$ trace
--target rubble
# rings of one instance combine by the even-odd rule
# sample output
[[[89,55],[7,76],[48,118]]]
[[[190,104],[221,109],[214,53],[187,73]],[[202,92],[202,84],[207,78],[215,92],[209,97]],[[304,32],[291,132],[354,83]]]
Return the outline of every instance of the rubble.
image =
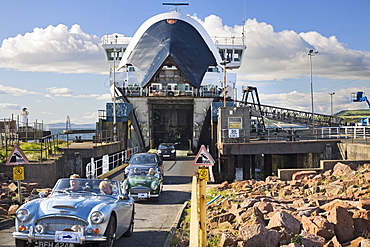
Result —
[[[247,246],[270,246],[309,247],[370,246],[370,163],[359,167],[337,163],[332,170],[321,173],[317,171],[304,171],[293,174],[291,181],[283,181],[276,177],[268,177],[264,181],[248,180],[230,183],[224,182],[212,189],[217,191],[222,197],[207,205],[207,239],[218,239],[219,244],[210,246],[232,247]],[[178,246],[183,246],[189,240],[183,238]],[[183,229],[186,223],[182,222]]]
[[[21,204],[18,197],[18,188],[17,181],[11,180],[12,174],[0,173],[0,220],[6,220],[10,218],[15,215],[17,210]],[[20,185],[21,185],[22,194],[23,202],[29,201],[39,197],[39,191],[45,191],[46,195],[51,189],[39,189],[41,188],[39,184],[32,181],[24,181],[22,180]]]

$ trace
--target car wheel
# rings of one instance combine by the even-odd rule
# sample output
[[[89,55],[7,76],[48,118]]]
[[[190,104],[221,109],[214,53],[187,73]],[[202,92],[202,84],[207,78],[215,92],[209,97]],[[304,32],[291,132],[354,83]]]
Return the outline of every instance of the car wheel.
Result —
[[[133,210],[131,218],[129,227],[127,231],[122,235],[125,237],[131,237],[133,235],[134,227],[134,210]]]
[[[15,246],[18,247],[23,247],[34,246],[32,245],[28,245],[28,241],[27,240],[15,239]]]
[[[106,241],[102,242],[99,242],[99,247],[112,247],[114,246],[116,225],[116,220],[115,216],[112,215],[109,220],[108,225],[104,234],[105,238],[106,236]]]

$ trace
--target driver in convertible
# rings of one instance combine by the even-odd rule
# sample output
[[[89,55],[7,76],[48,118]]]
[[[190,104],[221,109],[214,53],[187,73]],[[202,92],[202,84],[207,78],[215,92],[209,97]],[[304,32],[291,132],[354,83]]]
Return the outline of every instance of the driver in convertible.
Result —
[[[80,180],[78,179],[81,177],[77,174],[72,174],[70,177],[70,182],[69,180],[70,186],[70,187],[65,189],[65,191],[70,192],[75,192],[80,191],[83,189],[80,186]]]

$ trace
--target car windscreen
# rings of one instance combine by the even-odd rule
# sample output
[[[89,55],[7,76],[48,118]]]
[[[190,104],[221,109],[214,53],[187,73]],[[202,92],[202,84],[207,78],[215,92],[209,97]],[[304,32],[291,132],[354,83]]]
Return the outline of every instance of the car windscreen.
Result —
[[[128,175],[129,177],[136,176],[158,176],[158,171],[157,169],[149,168],[134,168],[129,170]]]
[[[153,155],[138,155],[134,156],[130,159],[129,164],[139,164],[152,163],[156,163],[157,161],[156,157]]]
[[[114,180],[98,179],[92,179],[70,178],[66,178],[64,179],[59,179],[55,185],[52,191],[52,195],[56,194],[65,193],[82,193],[86,194],[91,193],[99,195],[120,195],[120,186],[119,182]]]
[[[159,149],[175,149],[174,145],[168,144],[160,144],[158,148]]]

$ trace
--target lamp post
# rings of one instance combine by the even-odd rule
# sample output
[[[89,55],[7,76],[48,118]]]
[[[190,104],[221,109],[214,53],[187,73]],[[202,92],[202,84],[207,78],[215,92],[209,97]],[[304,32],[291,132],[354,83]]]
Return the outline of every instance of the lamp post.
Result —
[[[312,126],[314,130],[314,104],[313,89],[312,72],[312,56],[315,56],[318,52],[319,51],[309,50],[308,54],[309,58],[310,68],[310,78],[311,94],[311,104],[312,120]]]
[[[116,56],[117,51],[116,47],[114,47],[113,52],[114,53],[113,56],[114,61],[113,70],[113,119],[113,141],[117,141],[117,132],[116,125],[117,127],[116,114],[116,80],[115,76],[116,66]],[[116,43],[117,45],[117,41],[118,35],[115,36],[116,40]]]
[[[331,98],[330,100],[331,108],[331,117],[333,114],[333,95],[336,93],[334,92],[330,93],[329,94]]]

